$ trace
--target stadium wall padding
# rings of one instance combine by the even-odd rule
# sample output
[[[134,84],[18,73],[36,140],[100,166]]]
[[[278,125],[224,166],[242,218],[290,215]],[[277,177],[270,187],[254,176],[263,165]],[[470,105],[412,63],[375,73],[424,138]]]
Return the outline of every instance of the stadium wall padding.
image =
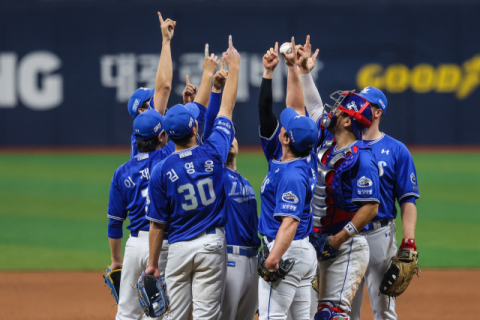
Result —
[[[369,1],[358,3],[350,1],[338,3],[300,1],[290,2],[176,1],[164,5],[162,1],[104,1],[17,1],[0,3],[0,146],[127,145],[132,131],[132,120],[127,111],[128,96],[138,87],[150,87],[154,85],[162,39],[156,11],[178,22],[171,48],[174,64],[173,88],[168,106],[179,104],[187,73],[194,84],[199,85],[205,43],[209,43],[210,51],[218,55],[227,48],[229,34],[233,35],[233,43],[242,55],[240,83],[234,116],[239,144],[259,145],[257,103],[263,68],[261,57],[277,41],[281,44],[294,35],[297,43],[303,44],[310,33],[313,47],[321,49],[314,77],[324,102],[330,103],[329,94],[337,90],[360,90],[369,84],[383,89],[388,99],[388,109],[380,126],[385,132],[407,144],[435,145],[480,144],[480,139],[477,110],[480,97],[480,47],[478,37],[480,26],[480,3],[467,2],[459,6],[451,2],[429,2],[424,4],[408,1],[402,3]],[[278,115],[285,105],[286,67],[282,60],[274,76],[274,110]]]

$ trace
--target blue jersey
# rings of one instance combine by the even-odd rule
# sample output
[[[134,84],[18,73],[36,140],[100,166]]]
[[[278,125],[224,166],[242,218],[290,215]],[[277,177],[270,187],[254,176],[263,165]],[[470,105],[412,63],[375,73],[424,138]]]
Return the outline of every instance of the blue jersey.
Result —
[[[235,134],[231,120],[220,115],[215,122],[213,131],[203,146],[197,146],[174,153],[155,167],[153,171],[149,186],[149,193],[147,219],[160,223],[169,223],[169,243],[190,240],[211,227],[224,227],[227,218],[224,207],[225,199],[224,182],[224,166]]]
[[[121,166],[115,172],[111,184],[108,209],[108,218],[119,221],[124,221],[128,216],[130,223],[127,228],[132,232],[145,231],[149,231],[149,222],[145,217],[145,204],[148,191],[147,192],[151,172],[154,166],[161,161],[166,158],[175,150],[170,143],[162,149],[147,153],[141,153]]]
[[[228,218],[225,227],[225,235],[227,244],[248,247],[257,247],[261,244],[257,234],[258,227],[257,204],[254,190],[250,183],[238,172],[232,169],[226,167],[224,175],[224,186],[226,194],[225,206]],[[203,136],[204,142],[210,135],[221,104],[221,93],[217,93],[211,92],[208,109],[205,118],[205,124]]]
[[[261,212],[259,224],[259,233],[270,239],[275,239],[283,217],[291,217],[299,221],[294,240],[303,239],[311,233],[313,227],[312,223],[311,202],[316,181],[317,167],[317,163],[313,153],[304,158],[298,158],[284,162],[278,161],[282,155],[281,145],[278,139],[278,135],[280,131],[280,126],[277,126],[275,133],[268,139],[262,137],[261,141],[263,150],[269,165],[269,170],[262,184],[261,191]]]
[[[200,104],[195,102],[195,103],[199,109],[199,115],[197,118],[198,126],[199,130],[203,124],[205,116],[205,114],[207,110],[204,106]],[[132,133],[131,138],[131,159],[133,159],[138,153],[139,155],[139,151],[136,144],[137,140],[137,139],[134,133]],[[153,98],[151,103],[153,107]],[[199,141],[198,137],[197,136],[197,141]]]
[[[225,235],[227,244],[250,247],[256,247],[260,246],[260,240],[257,234],[258,227],[257,204],[254,190],[250,183],[238,172],[229,168],[225,168],[224,179],[224,186],[226,194],[226,199],[225,204],[228,220],[225,226]]]
[[[410,153],[404,144],[383,133],[379,139],[371,141],[364,141],[372,150],[376,158],[379,170],[380,184],[380,204],[378,214],[372,221],[383,219],[395,219],[397,215],[397,210],[395,204],[395,199],[401,204],[406,201],[414,202],[414,200],[420,197],[415,166]]]

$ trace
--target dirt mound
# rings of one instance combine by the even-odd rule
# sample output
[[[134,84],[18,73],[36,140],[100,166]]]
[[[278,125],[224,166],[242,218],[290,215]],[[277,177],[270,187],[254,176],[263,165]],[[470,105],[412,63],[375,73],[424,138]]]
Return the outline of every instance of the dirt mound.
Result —
[[[102,274],[97,272],[5,272],[0,274],[0,307],[4,319],[15,320],[19,319],[42,320],[84,320],[89,319],[98,320],[115,319],[116,306],[108,313],[110,308],[113,304],[113,300],[103,282]],[[414,278],[410,287],[402,296],[397,299],[397,312],[400,319],[418,320],[440,319],[444,320],[455,319],[478,319],[480,312],[480,292],[478,285],[480,281],[480,270],[426,270],[421,273],[420,278]],[[362,312],[362,320],[373,319],[366,290]]]

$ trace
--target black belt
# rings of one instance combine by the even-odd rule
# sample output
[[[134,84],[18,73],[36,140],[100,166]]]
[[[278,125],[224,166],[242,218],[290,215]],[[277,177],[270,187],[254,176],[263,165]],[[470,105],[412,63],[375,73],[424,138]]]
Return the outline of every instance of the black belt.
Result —
[[[137,238],[139,234],[139,231],[133,231],[129,234],[133,237],[136,237]],[[164,237],[163,238],[164,240],[168,240],[168,233],[164,233]],[[144,231],[147,232],[149,231]]]
[[[215,234],[216,232],[216,228],[214,227],[210,227],[212,228],[209,228],[205,231],[207,235],[208,234]]]

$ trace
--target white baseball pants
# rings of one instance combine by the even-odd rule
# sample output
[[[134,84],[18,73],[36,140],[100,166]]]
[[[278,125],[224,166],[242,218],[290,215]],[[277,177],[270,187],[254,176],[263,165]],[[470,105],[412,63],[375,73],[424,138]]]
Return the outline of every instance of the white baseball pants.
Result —
[[[228,254],[227,273],[225,290],[221,308],[220,320],[253,320],[258,306],[258,284],[257,257],[250,257],[234,254]]]
[[[165,319],[174,320],[188,320],[192,302],[193,308],[192,316],[194,320],[217,320],[220,313],[220,306],[222,299],[225,283],[227,260],[225,237],[223,228],[216,228],[215,233],[211,234],[204,232],[192,240],[186,241],[182,241],[170,244],[169,253],[165,272],[166,276],[167,289],[170,299],[170,309]]]
[[[391,259],[397,253],[396,234],[396,228],[394,222],[391,220],[387,226],[374,230],[363,233],[368,243],[370,251],[370,258],[367,270],[361,283],[357,293],[352,303],[351,320],[360,320],[364,284],[366,284],[374,318],[376,320],[396,320],[397,316],[395,312],[395,299],[390,299],[387,295],[379,294],[379,290],[382,279]]]
[[[259,277],[259,289],[258,293],[259,301],[259,320],[286,320],[289,309],[293,320],[310,320],[311,298],[311,282],[315,274],[317,267],[316,253],[307,236],[301,240],[294,240],[281,259],[293,259],[296,263],[285,279],[274,282],[266,282],[263,278]],[[275,241],[273,241],[267,245],[271,251]]]
[[[349,319],[349,315],[351,307],[351,303],[360,284],[367,268],[369,257],[369,248],[366,239],[362,236],[358,234],[341,245],[337,256],[331,259],[320,261],[317,273],[319,285],[319,304],[327,304],[336,309],[333,319]]]
[[[147,268],[149,256],[149,233],[145,231],[140,231],[137,238],[130,236],[126,243],[122,271],[120,286],[120,294],[118,308],[116,316],[116,320],[138,320],[142,319],[143,311],[140,304],[137,300],[138,295],[135,286],[141,273]],[[162,276],[164,277],[169,247],[168,241],[164,239],[159,261],[159,269]],[[149,319],[147,316],[143,319]],[[163,319],[161,317],[156,319]]]

